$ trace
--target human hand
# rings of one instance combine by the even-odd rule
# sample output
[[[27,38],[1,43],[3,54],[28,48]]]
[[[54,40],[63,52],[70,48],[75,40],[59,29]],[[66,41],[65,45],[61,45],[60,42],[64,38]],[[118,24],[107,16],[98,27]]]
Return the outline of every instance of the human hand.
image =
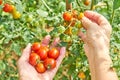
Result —
[[[28,59],[29,61],[29,57],[31,50],[31,44],[28,44],[27,46],[23,51],[22,55],[18,61],[18,71],[19,69],[20,80],[52,80],[54,77],[63,59],[65,55],[65,51],[66,51],[65,47],[63,47],[59,48],[60,52],[60,56],[58,57],[56,61],[57,63],[55,68],[51,70],[47,70],[46,72],[42,73],[42,74],[37,72],[34,67],[30,64],[29,65]],[[45,37],[42,42],[42,45],[48,45],[50,41],[50,36],[49,35]],[[60,41],[59,38],[58,38],[54,39],[54,40],[51,45],[51,47],[57,46],[57,45],[59,42]]]
[[[86,31],[86,33],[80,32],[79,35],[84,42],[85,43],[84,47],[86,55],[89,59],[90,57],[91,59],[92,54],[94,55],[95,57],[95,54],[93,54],[94,53],[96,53],[96,51],[97,51],[105,49],[105,50],[109,50],[110,35],[112,30],[112,29],[109,23],[106,18],[99,14],[95,12],[91,11],[85,11],[84,13],[85,17],[83,17],[81,21],[82,21],[83,26]],[[91,53],[92,53],[91,55],[90,53]]]

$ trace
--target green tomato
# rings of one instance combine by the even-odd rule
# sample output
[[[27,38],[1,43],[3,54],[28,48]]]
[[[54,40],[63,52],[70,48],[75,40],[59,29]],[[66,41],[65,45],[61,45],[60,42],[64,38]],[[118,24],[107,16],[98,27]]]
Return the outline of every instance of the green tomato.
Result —
[[[65,29],[65,27],[64,26],[61,26],[57,27],[57,32],[60,33],[64,33]]]
[[[33,14],[32,16],[31,14],[27,16],[26,20],[27,22],[31,22],[33,19]]]
[[[70,36],[65,34],[62,39],[64,42],[70,42],[71,41],[71,37]]]

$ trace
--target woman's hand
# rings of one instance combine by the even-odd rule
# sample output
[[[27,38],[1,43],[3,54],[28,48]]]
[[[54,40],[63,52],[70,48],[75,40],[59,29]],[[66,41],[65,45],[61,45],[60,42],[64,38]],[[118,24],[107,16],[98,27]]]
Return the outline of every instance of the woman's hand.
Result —
[[[112,29],[109,23],[106,18],[99,14],[95,12],[91,11],[87,11],[83,14],[86,16],[82,18],[82,22],[83,26],[86,31],[86,33],[80,32],[79,35],[84,42],[85,43],[84,47],[85,53],[88,58],[88,60],[90,67],[91,76],[92,80],[118,80],[118,78],[115,71],[114,70],[111,66],[112,62],[111,57],[110,59],[109,51],[110,37]]]
[[[30,64],[29,65],[28,59],[29,61],[29,55],[31,51],[31,44],[28,44],[26,48],[24,50],[21,57],[20,58],[18,62],[18,66],[20,78],[20,80],[53,80],[54,77],[63,59],[65,55],[65,51],[66,51],[65,47],[61,47],[60,50],[60,55],[57,60],[57,64],[55,68],[51,70],[47,70],[44,74],[43,72],[42,74],[37,72],[34,67]],[[42,45],[48,45],[50,40],[50,36],[49,35],[45,37],[42,42]],[[53,44],[52,42],[51,47],[57,46],[57,45],[59,42],[59,38],[55,38],[57,39],[54,39]]]
[[[96,51],[102,50],[106,49],[104,50],[109,50],[109,45],[111,32],[112,30],[111,26],[107,20],[106,18],[99,14],[95,12],[91,11],[87,11],[85,12],[84,13],[85,17],[82,18],[82,22],[83,26],[86,31],[85,35],[83,32],[82,32],[79,33],[80,38],[81,37],[85,44],[84,46],[85,52],[88,58],[92,57],[90,56],[92,55],[88,53],[96,53]]]

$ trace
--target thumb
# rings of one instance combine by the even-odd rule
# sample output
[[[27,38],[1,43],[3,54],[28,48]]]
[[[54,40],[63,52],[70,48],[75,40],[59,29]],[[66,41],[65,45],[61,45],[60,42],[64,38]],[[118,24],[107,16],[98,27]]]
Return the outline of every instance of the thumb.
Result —
[[[28,60],[31,50],[31,45],[30,42],[24,50],[23,49],[22,56],[21,55],[20,60]]]

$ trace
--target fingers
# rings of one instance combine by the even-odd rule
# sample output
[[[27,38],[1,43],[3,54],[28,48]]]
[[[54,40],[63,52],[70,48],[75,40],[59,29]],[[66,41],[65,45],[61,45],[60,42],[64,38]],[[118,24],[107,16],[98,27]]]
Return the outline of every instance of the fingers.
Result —
[[[41,44],[42,42],[42,45],[47,46],[49,44],[51,37],[52,36],[49,35],[45,36],[46,37],[42,40]]]
[[[109,23],[105,17],[101,15],[96,12],[90,11],[86,11],[85,10],[84,15],[92,21],[98,24],[98,25],[102,25],[109,24]]]
[[[84,14],[87,18],[96,23],[104,30],[108,37],[110,37],[111,31],[112,33],[112,28],[107,19],[103,16],[96,12],[90,11],[85,11]]]
[[[81,39],[85,42],[86,42],[86,36],[81,30],[78,34],[78,37],[79,35]]]
[[[93,24],[93,22],[86,17],[84,17],[83,16],[82,21],[83,26],[86,30],[92,27],[94,27]]]
[[[57,65],[58,67],[61,63],[64,57],[65,57],[66,47],[61,47],[60,51],[60,55],[57,60]]]
[[[53,48],[51,47],[56,47],[60,41],[60,40],[59,36],[58,38],[55,38],[51,44],[51,46],[49,47]]]
[[[28,60],[31,50],[31,44],[29,43],[25,49],[24,49],[21,57],[20,60]]]

